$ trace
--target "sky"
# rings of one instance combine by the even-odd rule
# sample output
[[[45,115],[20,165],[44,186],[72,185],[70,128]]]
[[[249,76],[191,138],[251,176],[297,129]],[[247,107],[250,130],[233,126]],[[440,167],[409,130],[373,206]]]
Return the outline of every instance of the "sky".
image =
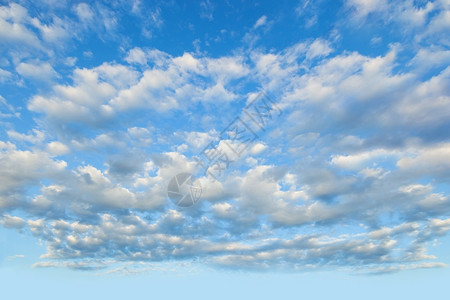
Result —
[[[0,1],[0,299],[81,299],[139,297],[237,298],[292,299],[301,297],[361,299],[438,297],[447,291],[450,255],[450,0],[406,0],[188,1],[104,1]]]

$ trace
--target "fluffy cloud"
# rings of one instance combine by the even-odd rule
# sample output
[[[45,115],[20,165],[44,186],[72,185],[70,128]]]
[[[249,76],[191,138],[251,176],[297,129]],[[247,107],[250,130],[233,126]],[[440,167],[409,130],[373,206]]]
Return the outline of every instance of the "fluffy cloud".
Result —
[[[93,267],[107,263],[102,257],[108,257],[116,260],[160,261],[168,258],[179,259],[195,255],[207,263],[224,267],[235,267],[251,269],[266,269],[309,270],[321,267],[356,268],[366,272],[391,272],[401,268],[417,268],[416,260],[433,259],[432,256],[424,254],[421,245],[431,238],[438,236],[449,230],[449,220],[434,219],[427,223],[407,223],[394,227],[385,227],[381,229],[353,235],[344,235],[332,237],[322,233],[295,236],[290,239],[285,239],[273,237],[255,242],[241,242],[219,241],[214,243],[195,236],[193,232],[214,232],[214,228],[206,229],[212,224],[205,219],[193,220],[176,211],[169,211],[156,222],[148,222],[135,215],[127,215],[119,218],[106,214],[101,215],[98,223],[94,225],[85,225],[77,222],[55,221],[46,224],[42,219],[29,222],[30,230],[38,236],[48,239],[50,246],[43,258],[64,259],[71,258],[75,260],[71,263],[88,267]],[[224,205],[215,205],[215,210],[220,212],[222,218],[230,214],[230,208]],[[441,267],[446,265],[441,263],[429,262],[422,267]],[[35,266],[39,267],[47,266],[52,261],[42,261]],[[410,244],[400,246],[400,239],[410,239]],[[170,234],[165,233],[167,226],[171,227]],[[188,223],[190,227],[178,227]],[[425,237],[422,233],[422,229],[427,233]]]
[[[1,194],[0,199],[0,210],[18,207],[27,206],[26,201],[26,192],[30,187],[38,185],[40,180],[44,178],[54,178],[63,172],[67,164],[63,161],[52,160],[47,153],[39,151],[34,152],[18,150],[13,144],[0,142],[0,178],[2,183],[0,187]]]
[[[0,218],[0,223],[6,228],[15,228],[20,229],[24,227],[26,222],[22,218],[14,216],[5,215]]]
[[[28,87],[27,83],[47,80],[47,87],[35,89],[22,103],[9,101],[0,96],[3,107],[16,116],[26,115],[31,121],[24,125],[7,121],[0,145],[0,225],[27,232],[44,241],[48,247],[37,267],[63,267],[93,271],[122,263],[196,260],[213,266],[256,270],[277,269],[298,271],[333,268],[365,273],[382,273],[419,268],[444,267],[430,251],[430,242],[450,231],[448,183],[450,166],[449,126],[450,114],[449,56],[444,36],[447,25],[448,5],[443,1],[429,2],[419,7],[411,1],[396,5],[393,1],[346,1],[343,12],[356,26],[385,17],[384,24],[405,24],[406,42],[391,43],[375,55],[368,49],[347,51],[342,49],[339,34],[334,32],[327,37],[300,40],[280,48],[257,47],[256,32],[272,26],[265,15],[250,24],[247,43],[233,52],[215,56],[199,51],[182,51],[177,54],[136,46],[124,38],[119,50],[122,60],[92,63],[94,48],[67,64],[67,59],[51,53],[35,55],[9,51],[1,62],[0,81],[10,84],[13,78],[21,78],[16,87]],[[25,45],[42,52],[45,47],[69,39],[79,39],[87,31],[93,31],[100,40],[117,40],[121,14],[100,5],[80,4],[73,5],[71,17],[32,17],[24,7],[14,4],[0,7],[0,39],[18,46]],[[194,157],[210,142],[216,142],[227,155],[233,154],[226,144],[231,140],[218,140],[220,133],[256,95],[257,86],[271,94],[283,111],[281,118],[266,115],[270,121],[244,153],[235,159],[219,180],[211,180],[196,164]],[[195,172],[202,187],[201,201],[193,208],[179,209],[167,199],[167,184],[179,172]],[[336,30],[347,31],[343,24],[335,24]],[[135,15],[141,14],[137,3],[132,9]],[[153,21],[160,23],[158,9]],[[78,23],[81,29],[71,31]]]
[[[0,7],[0,37],[6,41],[23,43],[23,44],[38,48],[42,48],[39,38],[25,25],[29,18],[27,10],[23,7],[15,3],[11,3],[8,7],[4,6]]]

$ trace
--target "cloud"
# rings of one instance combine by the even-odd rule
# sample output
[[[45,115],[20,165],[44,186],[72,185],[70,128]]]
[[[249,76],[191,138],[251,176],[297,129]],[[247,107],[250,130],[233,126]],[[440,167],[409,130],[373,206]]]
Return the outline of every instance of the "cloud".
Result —
[[[287,91],[276,94],[287,113],[286,121],[267,131],[266,140],[253,144],[248,153],[263,159],[248,167],[242,162],[219,182],[211,182],[204,176],[200,176],[203,192],[200,210],[175,211],[166,200],[167,181],[181,171],[194,172],[195,162],[186,155],[163,150],[150,155],[138,148],[153,142],[160,127],[153,129],[135,126],[72,140],[69,144],[53,140],[43,144],[49,157],[66,154],[72,147],[78,151],[108,151],[103,160],[104,166],[80,165],[64,172],[64,181],[57,180],[43,187],[25,207],[40,219],[28,220],[29,230],[51,244],[44,257],[51,260],[35,266],[52,266],[98,268],[103,258],[126,261],[163,261],[169,259],[181,260],[199,257],[203,262],[217,266],[257,270],[273,268],[299,270],[330,267],[377,272],[443,265],[426,252],[426,240],[447,232],[445,224],[436,229],[429,218],[436,218],[448,206],[448,197],[435,191],[434,183],[417,184],[422,175],[445,179],[445,144],[429,146],[424,139],[412,140],[405,139],[393,144],[385,136],[377,137],[387,128],[410,131],[401,121],[396,108],[415,99],[413,93],[426,95],[435,101],[445,94],[445,69],[437,76],[421,81],[412,73],[395,73],[394,68],[399,50],[394,46],[384,55],[369,57],[352,51],[329,57],[333,50],[330,42],[318,38],[275,53],[253,51],[248,61],[243,56],[203,57],[187,53],[175,57],[157,50],[132,48],[125,60],[143,67],[143,71],[136,71],[132,66],[106,63],[90,69],[75,69],[73,85],[55,85],[51,97],[36,96],[29,102],[29,109],[44,113],[46,118],[65,124],[67,120],[89,126],[99,119],[107,124],[117,113],[138,109],[148,109],[160,112],[175,110],[200,102],[204,104],[236,99],[235,94],[226,88],[230,82],[247,74],[255,74],[271,91],[284,86]],[[217,136],[215,128],[204,131],[178,131],[173,134],[185,151],[200,148]],[[364,228],[352,227],[357,233],[350,235],[329,235],[323,232],[349,223],[364,224]],[[395,210],[405,222],[383,221],[379,216]],[[270,164],[271,152],[288,160],[289,164]],[[305,235],[281,235],[288,228],[307,230]],[[11,138],[32,140],[35,135],[22,135],[11,131]],[[369,128],[372,135],[364,136],[355,128]],[[412,82],[418,83],[412,91],[403,91]],[[83,220],[77,223],[68,218],[73,215]],[[52,259],[67,260],[62,264],[53,264]],[[110,108],[110,114],[102,116],[102,109]],[[277,147],[290,147],[292,151],[284,152]],[[94,253],[101,253],[100,259],[92,260]],[[435,124],[445,123],[445,118],[438,118]],[[55,234],[60,240],[50,243]],[[434,165],[436,156],[441,165]],[[70,107],[71,114],[63,114]]]
[[[130,50],[126,58],[124,59],[129,63],[138,63],[144,65],[147,63],[146,55],[144,51],[142,49],[138,48],[134,48]]]
[[[38,38],[31,30],[27,28],[25,24],[29,19],[28,13],[26,9],[20,5],[12,2],[9,6],[0,6],[0,38],[7,41],[12,42],[16,42],[34,47],[42,50],[42,46]]]
[[[310,46],[307,53],[306,54],[306,59],[313,59],[317,57],[326,56],[332,52],[332,48],[330,47],[330,43],[327,41],[322,40],[318,39],[313,42]]]
[[[2,142],[0,145],[0,177],[1,181],[0,190],[2,194],[0,198],[0,210],[11,208],[25,206],[25,191],[32,186],[36,186],[42,178],[54,178],[64,170],[67,165],[65,161],[57,161],[52,159],[44,152],[38,151],[34,152],[17,150],[13,144],[6,144]]]
[[[418,229],[428,228],[429,232],[428,238],[437,235],[449,220],[434,220],[427,224],[416,224],[412,223],[354,235],[345,234],[334,238],[321,233],[298,235],[290,239],[277,238],[275,237],[254,243],[221,241],[214,243],[199,238],[189,237],[190,228],[181,229],[180,225],[189,221],[180,212],[168,211],[157,223],[148,223],[134,215],[128,215],[118,218],[106,214],[102,215],[99,224],[86,226],[75,222],[56,221],[46,224],[39,220],[30,223],[31,230],[37,235],[49,238],[53,232],[58,234],[58,240],[52,243],[43,259],[72,257],[75,261],[63,263],[91,269],[108,263],[90,258],[95,253],[102,253],[108,257],[112,257],[112,262],[119,260],[159,261],[164,258],[182,259],[193,254],[210,264],[222,267],[235,267],[253,270],[275,269],[305,271],[323,267],[333,267],[343,269],[350,267],[368,272],[376,272],[407,268],[443,267],[444,263],[434,262],[417,263],[413,258],[413,250],[406,245],[400,247],[399,240],[408,236],[413,238],[414,243],[418,243],[421,238]],[[212,225],[201,220],[190,220],[194,230],[202,230],[206,226]],[[226,218],[230,213],[230,207],[225,205],[215,205],[215,210]],[[42,261],[35,266],[59,266],[51,261]],[[185,231],[184,237],[173,235],[174,229]],[[162,233],[169,225],[173,234]],[[123,245],[127,245],[128,252],[121,251]],[[416,254],[420,255],[421,247],[416,247]],[[360,268],[365,265],[367,269]]]
[[[321,145],[333,145],[322,148],[322,153],[312,153],[308,163],[301,159],[290,164],[291,170],[270,165],[256,165],[245,171],[235,171],[232,177],[224,177],[223,182],[211,183],[204,178],[200,178],[204,191],[204,205],[221,224],[206,216],[198,220],[194,219],[195,212],[178,212],[165,207],[165,181],[181,171],[193,171],[194,164],[185,156],[173,151],[153,156],[150,162],[145,163],[139,155],[110,156],[108,170],[104,172],[92,166],[79,167],[76,171],[70,189],[48,189],[45,196],[52,204],[64,193],[66,199],[78,199],[71,209],[77,215],[97,214],[102,220],[100,224],[86,223],[92,234],[84,236],[72,229],[65,237],[67,242],[52,246],[46,257],[81,259],[99,251],[109,258],[157,261],[167,258],[182,259],[194,256],[205,257],[205,262],[224,267],[259,269],[273,268],[305,270],[310,266],[323,267],[321,261],[327,262],[327,266],[350,267],[357,269],[362,265],[366,271],[375,272],[416,267],[443,266],[439,263],[414,264],[418,260],[429,260],[434,258],[427,254],[420,239],[403,248],[403,256],[395,257],[401,236],[418,236],[427,226],[428,218],[436,215],[437,209],[447,206],[448,198],[434,192],[434,186],[403,185],[403,172],[413,173],[407,168],[418,163],[409,160],[417,159],[424,160],[424,166],[420,168],[435,176],[440,174],[427,157],[436,157],[436,153],[420,144],[380,147],[357,135],[330,137],[311,132],[291,141]],[[296,80],[302,78],[304,86],[302,92],[303,103],[320,110],[337,107],[350,101],[375,105],[380,96],[392,93],[413,80],[409,74],[393,74],[392,68],[397,54],[394,49],[384,56],[366,57],[354,52],[324,59],[313,67],[309,75],[293,79],[293,87],[298,84]],[[214,78],[216,60],[196,58],[188,53],[178,57],[158,56],[157,62],[166,69],[152,68],[127,92],[141,85],[152,88],[171,87],[177,80],[183,85],[185,76],[207,74]],[[278,54],[256,54],[254,69],[260,71],[263,67],[272,68],[273,72],[265,72],[268,79],[282,86],[286,77],[300,69],[300,63],[288,66],[288,62],[294,62],[301,58],[307,59],[308,51],[327,54],[329,50],[316,52],[315,45],[322,45],[323,41],[314,41],[309,44],[300,44]],[[276,238],[263,242],[283,228],[310,226],[341,226],[347,220],[369,224],[369,230],[361,236],[328,236],[320,232],[303,237]],[[130,208],[136,209],[157,208],[160,213],[150,222],[129,215],[105,213]],[[243,242],[229,243],[213,243],[209,240],[225,230],[230,236],[250,237],[259,235],[256,245],[249,245]],[[377,218],[382,212],[397,210],[412,223],[392,225],[384,224]],[[193,147],[203,144],[214,136],[213,132],[193,132],[178,134]],[[114,183],[122,176],[133,178],[135,187],[149,187],[147,194]],[[129,217],[148,231],[149,237],[143,234],[143,229],[121,224],[123,215]],[[135,138],[149,135],[148,129],[132,127],[127,132]],[[127,232],[126,246],[139,250],[126,254],[120,251],[123,241],[119,241],[122,232]],[[269,147],[266,143],[256,143],[249,152],[256,156]],[[238,64],[227,72],[231,77],[215,77],[226,83],[243,66]],[[345,114],[341,118],[328,118],[323,125],[347,123]],[[32,224],[33,232],[51,232],[53,226],[50,220],[46,228]],[[381,120],[372,117],[369,124],[391,124],[385,120],[393,110],[389,110]],[[302,102],[292,94],[286,94],[287,107]],[[114,135],[94,138],[92,144],[109,138],[109,145],[114,145]],[[328,98],[319,94],[323,85],[329,88]],[[113,83],[114,75],[106,79],[115,87],[121,86],[121,81]],[[191,236],[192,232],[204,233],[205,239]],[[150,104],[146,102],[128,102],[137,107]],[[400,94],[393,107],[408,96]],[[382,164],[396,161],[397,169]],[[348,176],[339,172],[341,168],[354,173]],[[110,102],[111,107],[119,108],[116,98]],[[261,226],[266,226],[267,232],[256,233]],[[107,229],[110,223],[115,225],[117,232]],[[152,86],[152,74],[160,80]],[[293,110],[289,112],[295,121],[297,111]],[[106,240],[113,241],[113,246],[106,246]],[[378,88],[369,88],[374,80]],[[286,132],[295,132],[295,125]],[[364,115],[368,109],[359,111]],[[371,199],[365,203],[360,199]]]
[[[3,117],[20,117],[20,112],[17,112],[14,106],[8,103],[4,97],[0,95],[0,107],[3,107],[3,110],[6,106],[7,113],[5,114],[4,114],[0,112],[0,116]]]
[[[267,20],[267,18],[264,14],[263,16],[259,18],[256,22],[253,27],[255,29],[262,26],[266,24]]]
[[[39,19],[35,18],[31,18],[31,23],[37,28],[38,28],[44,41],[55,43],[61,42],[61,41],[70,37],[72,24],[61,19],[57,17],[53,17],[53,23],[48,25],[42,23]]]
[[[74,9],[75,11],[80,20],[81,21],[85,23],[92,21],[94,17],[94,13],[89,5],[85,3],[80,3],[76,5],[75,4]]]
[[[24,258],[25,256],[26,255],[17,254],[12,256],[7,257],[8,260],[11,260],[19,258]]]
[[[47,149],[46,149],[48,153],[56,155],[62,155],[66,154],[71,151],[70,150],[66,145],[62,143],[57,141],[52,141],[54,142],[50,142],[47,146]]]
[[[13,130],[11,130],[7,131],[8,137],[14,140],[15,140],[32,143],[33,144],[38,144],[43,142],[45,138],[45,133],[36,129],[33,129],[33,134],[28,135],[19,133]]]
[[[0,219],[0,223],[6,228],[10,228],[21,229],[26,225],[26,221],[21,218],[13,216],[5,215],[3,215]]]
[[[435,179],[444,179],[449,177],[449,173],[450,161],[449,157],[450,151],[450,144],[442,144],[429,148],[421,149],[413,156],[408,157],[404,157],[397,161],[397,165],[400,169],[406,172],[414,172],[418,176],[432,175]]]
[[[343,168],[354,170],[359,170],[364,165],[369,163],[375,159],[379,160],[379,156],[395,156],[397,153],[390,153],[383,149],[377,149],[369,152],[365,152],[352,155],[334,155],[331,160],[331,163]]]
[[[53,78],[58,76],[58,75],[51,65],[48,63],[25,63],[21,62],[23,63],[18,64],[16,68],[16,71],[21,75],[25,77],[32,78],[30,79],[41,81],[51,81]]]
[[[142,264],[151,269],[151,263],[195,261],[220,268],[303,271],[333,269],[369,274],[446,266],[430,251],[430,242],[449,233],[450,199],[448,193],[449,163],[449,56],[444,36],[448,8],[441,2],[424,3],[384,1],[350,0],[340,11],[344,17],[329,26],[334,30],[320,37],[286,40],[285,44],[271,45],[270,20],[263,14],[244,36],[244,41],[230,51],[214,52],[211,43],[208,51],[166,50],[138,46],[134,36],[122,36],[121,31],[137,25],[147,39],[154,29],[174,25],[169,22],[162,23],[163,8],[151,7],[148,24],[144,20],[145,3],[115,3],[114,10],[101,4],[76,3],[68,14],[30,16],[31,10],[16,4],[0,7],[0,39],[15,46],[1,61],[0,78],[12,91],[20,85],[25,107],[7,89],[0,101],[7,114],[1,116],[4,133],[0,142],[0,224],[6,228],[13,228],[42,240],[48,248],[34,267],[62,267],[74,269],[134,272],[134,265]],[[213,140],[229,155],[231,139],[217,141],[219,134],[257,94],[260,87],[272,96],[283,112],[279,118],[272,117],[253,144],[215,181],[202,172],[193,157]],[[202,187],[202,198],[195,208],[178,209],[167,197],[167,184],[179,172],[195,172]],[[302,26],[308,28],[319,21],[318,4],[302,0],[297,12]],[[367,45],[348,46],[348,36],[374,25],[374,35],[367,38]],[[204,0],[199,12],[206,23],[214,18],[219,8]],[[404,36],[396,42],[395,34],[388,37],[375,29],[380,23],[390,29],[402,26]],[[127,10],[145,24],[122,24]],[[111,57],[98,52],[103,46],[113,47],[120,57]],[[27,117],[25,122],[4,118],[11,115]],[[20,74],[21,81],[16,87],[9,83]],[[267,34],[268,40],[258,40],[261,32]],[[85,47],[86,41],[96,41],[90,49]],[[151,45],[160,45],[155,33]],[[43,54],[36,50],[40,47],[51,49]],[[25,51],[16,50],[27,44]],[[240,34],[229,31],[234,38]]]
[[[388,1],[386,0],[381,1],[369,0],[350,0],[345,3],[354,9],[356,15],[360,18],[366,17],[368,14],[376,12],[380,12],[386,9],[387,7]]]
[[[213,19],[214,8],[214,4],[212,4],[210,0],[205,0],[200,2],[200,16],[209,20],[210,21],[214,20]]]
[[[137,74],[132,70],[120,65],[101,64],[101,66],[91,69],[76,69],[73,74],[74,85],[55,85],[53,88],[53,95],[47,96],[35,95],[28,104],[28,108],[32,111],[44,113],[50,119],[58,123],[75,121],[89,125],[100,125],[113,116],[114,111],[108,104],[112,97],[117,94],[119,89],[132,85],[137,79]]]
[[[5,82],[12,77],[12,74],[8,71],[4,70],[0,68],[0,82],[3,83]]]

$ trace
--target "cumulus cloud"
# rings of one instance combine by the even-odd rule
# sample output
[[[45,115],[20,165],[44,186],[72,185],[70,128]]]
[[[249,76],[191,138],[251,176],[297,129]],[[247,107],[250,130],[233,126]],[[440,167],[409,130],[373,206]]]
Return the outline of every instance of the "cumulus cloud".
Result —
[[[56,72],[49,63],[39,63],[35,64],[31,63],[26,63],[22,62],[16,67],[16,71],[22,76],[31,78],[35,80],[50,81],[55,77],[58,76]]]
[[[19,217],[5,215],[1,217],[0,222],[5,228],[13,228],[20,229],[24,227],[26,223],[26,221]]]
[[[47,153],[39,151],[34,152],[18,150],[13,144],[6,144],[2,142],[0,145],[0,178],[2,183],[0,187],[1,194],[0,201],[0,210],[18,207],[26,206],[26,199],[25,194],[27,189],[38,184],[41,179],[46,177],[53,178],[62,172],[67,165],[65,161],[52,160]]]
[[[450,231],[448,184],[450,165],[449,127],[450,123],[449,56],[444,36],[449,6],[440,1],[417,6],[411,1],[400,4],[389,1],[348,0],[342,12],[357,27],[386,16],[384,24],[405,24],[405,44],[384,44],[384,39],[371,38],[373,47],[383,44],[383,50],[372,55],[370,51],[343,50],[336,32],[327,37],[302,39],[283,47],[256,47],[257,33],[272,24],[265,15],[250,23],[243,47],[219,56],[204,52],[180,51],[176,54],[154,48],[138,47],[125,38],[119,50],[121,59],[93,62],[95,49],[82,50],[87,54],[67,62],[67,57],[10,54],[1,62],[0,81],[9,84],[15,76],[25,82],[47,81],[46,88],[37,88],[21,103],[0,97],[1,106],[18,117],[25,114],[30,120],[24,125],[5,121],[5,133],[0,144],[0,225],[36,236],[46,244],[46,251],[34,267],[62,267],[85,270],[97,270],[123,264],[143,263],[194,260],[221,268],[304,271],[330,268],[365,273],[386,273],[419,268],[446,267],[429,249],[429,243]],[[93,31],[104,42],[108,37],[117,42],[121,10],[113,11],[101,5],[79,3],[72,7],[72,20],[66,18],[30,16],[28,10],[16,3],[0,7],[0,39],[9,43],[37,48],[70,38],[79,39],[87,31]],[[220,140],[220,133],[255,97],[260,86],[274,98],[282,111],[282,117],[268,116],[267,126],[239,157],[230,149],[231,137]],[[202,198],[195,208],[180,209],[166,199],[169,179],[181,172],[196,173],[202,188]],[[194,157],[213,140],[234,161],[219,180],[211,180],[196,164]],[[202,17],[212,21],[214,7],[208,0],[200,4]],[[141,6],[135,3],[132,14],[141,15]],[[153,21],[159,24],[160,12],[157,8]],[[344,25],[335,24],[336,30],[348,30]],[[79,24],[80,29],[71,33],[74,24]],[[312,24],[320,17],[313,13]],[[312,5],[305,0],[301,7]],[[436,41],[423,45],[435,36]]]
[[[12,2],[9,6],[4,6],[0,7],[0,38],[12,42],[17,42],[40,49],[42,49],[41,43],[39,39],[32,30],[28,29],[26,25],[27,21],[30,18],[28,14],[27,9],[20,5]]]

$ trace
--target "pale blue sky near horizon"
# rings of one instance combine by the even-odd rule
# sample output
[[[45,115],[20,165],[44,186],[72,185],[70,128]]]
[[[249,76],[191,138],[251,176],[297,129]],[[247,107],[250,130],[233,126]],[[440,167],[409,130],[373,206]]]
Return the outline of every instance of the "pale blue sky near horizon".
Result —
[[[201,267],[168,267],[163,271],[153,271],[130,274],[105,274],[101,272],[90,272],[66,269],[38,268],[29,268],[34,259],[38,259],[39,251],[33,251],[37,241],[24,237],[17,239],[0,229],[7,238],[14,238],[15,247],[5,247],[2,240],[3,248],[1,252],[3,260],[0,264],[0,280],[2,284],[2,299],[59,299],[63,297],[68,300],[105,298],[110,299],[153,297],[174,299],[182,297],[200,299],[272,299],[276,298],[289,299],[309,298],[320,299],[336,298],[341,299],[413,299],[434,298],[439,299],[445,297],[450,273],[449,268],[413,270],[377,275],[356,275],[349,272],[332,270],[308,272],[274,272],[268,271],[256,272],[237,270],[225,270]],[[32,259],[22,261],[26,258],[7,259],[13,253],[23,253]],[[445,262],[450,263],[449,251],[442,253]],[[13,250],[5,252],[5,248]],[[447,246],[450,241],[446,238]]]

